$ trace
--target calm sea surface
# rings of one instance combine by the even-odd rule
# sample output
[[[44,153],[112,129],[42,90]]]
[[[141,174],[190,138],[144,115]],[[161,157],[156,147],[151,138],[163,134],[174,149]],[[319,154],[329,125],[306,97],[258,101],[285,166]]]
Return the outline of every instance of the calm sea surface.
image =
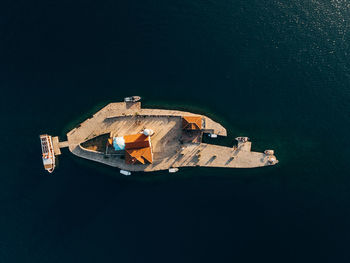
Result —
[[[301,1],[264,0],[176,1],[50,1],[29,1],[3,1],[0,5],[0,105],[1,109],[0,152],[0,262],[283,262],[349,262],[350,228],[350,139],[350,5],[348,1],[323,0]],[[67,131],[105,105],[129,95],[141,95],[145,106],[186,110],[205,114],[225,125],[229,136],[213,142],[231,146],[235,136],[247,135],[253,140],[253,150],[274,149],[280,162],[277,166],[260,169],[183,169],[174,176],[164,172],[141,174],[126,178],[119,175],[117,170],[74,157],[65,149],[59,160],[59,165],[53,176],[49,176],[42,168],[39,134],[47,133],[65,138]]]

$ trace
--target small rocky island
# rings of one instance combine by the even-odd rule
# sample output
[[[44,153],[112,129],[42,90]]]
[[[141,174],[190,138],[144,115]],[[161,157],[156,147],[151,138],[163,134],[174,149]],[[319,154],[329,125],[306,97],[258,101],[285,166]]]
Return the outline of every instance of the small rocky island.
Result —
[[[159,109],[143,109],[138,97],[125,98],[124,102],[110,103],[92,116],[67,133],[67,141],[59,142],[57,137],[52,137],[53,147],[55,155],[60,155],[60,148],[68,147],[71,152],[77,156],[121,169],[121,173],[128,175],[133,171],[140,171],[149,172],[161,170],[168,170],[175,173],[180,167],[195,167],[193,166],[236,168],[250,168],[274,165],[278,163],[273,150],[267,150],[262,153],[251,151],[251,143],[247,137],[236,137],[237,143],[233,147],[228,147],[202,143],[202,139],[204,135],[214,138],[227,135],[225,127],[205,116],[182,111]]]

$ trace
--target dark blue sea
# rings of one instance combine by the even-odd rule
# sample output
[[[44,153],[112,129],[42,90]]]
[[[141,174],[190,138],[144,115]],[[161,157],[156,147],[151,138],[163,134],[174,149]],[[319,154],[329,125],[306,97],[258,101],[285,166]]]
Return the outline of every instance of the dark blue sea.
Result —
[[[271,262],[350,262],[350,142],[350,3],[345,0],[284,1],[280,0],[199,0],[175,1],[161,0],[97,1],[6,0],[0,2],[0,105],[1,109],[0,152],[0,263],[25,262]],[[118,170],[77,158],[64,149],[53,176],[49,176],[42,167],[39,134],[46,133],[59,136],[63,141],[68,131],[108,103],[118,101],[129,95],[142,95],[144,107],[170,108],[205,114],[224,125],[229,136],[212,142],[232,147],[236,136],[249,136],[253,142],[253,150],[274,149],[280,162],[277,166],[257,169],[183,168],[175,176],[166,172],[137,173],[130,177],[122,177]]]

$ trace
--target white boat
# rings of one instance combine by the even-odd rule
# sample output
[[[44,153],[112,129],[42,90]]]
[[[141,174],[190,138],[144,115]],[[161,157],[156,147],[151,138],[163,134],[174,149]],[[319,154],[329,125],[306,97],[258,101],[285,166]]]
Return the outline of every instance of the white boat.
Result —
[[[126,170],[120,170],[120,173],[126,176],[132,175],[131,174],[131,172]]]
[[[208,133],[210,134],[207,135],[211,138],[217,138],[217,134]]]
[[[44,168],[50,173],[52,173],[54,171],[55,165],[55,157],[53,148],[52,137],[46,134],[42,135],[40,135],[41,146],[42,150],[42,157]]]
[[[132,97],[128,97],[124,98],[124,102],[136,102],[142,99],[141,98],[140,96],[130,96]]]
[[[169,168],[168,172],[169,170],[169,173],[175,173],[179,171],[179,169],[177,168]]]

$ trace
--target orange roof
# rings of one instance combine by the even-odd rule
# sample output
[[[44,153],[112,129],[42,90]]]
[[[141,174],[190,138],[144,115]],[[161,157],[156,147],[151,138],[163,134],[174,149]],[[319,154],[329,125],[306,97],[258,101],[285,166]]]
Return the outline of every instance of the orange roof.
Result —
[[[140,133],[141,134],[126,135],[124,136],[125,146],[125,162],[128,164],[135,164],[139,163],[144,164],[153,162],[153,157],[150,143],[150,139],[149,137],[145,135]]]
[[[150,147],[144,147],[146,148],[134,149],[126,150],[125,160],[127,164],[133,164],[142,163],[140,164],[152,163],[153,161],[153,159],[151,149]]]
[[[126,150],[130,149],[134,149],[148,147],[150,146],[149,138],[145,135],[140,133],[141,134],[125,135],[124,138],[125,144],[125,148]]]
[[[182,120],[183,129],[196,130],[200,130],[202,127],[202,117],[198,116],[183,116],[182,118],[183,122]]]

